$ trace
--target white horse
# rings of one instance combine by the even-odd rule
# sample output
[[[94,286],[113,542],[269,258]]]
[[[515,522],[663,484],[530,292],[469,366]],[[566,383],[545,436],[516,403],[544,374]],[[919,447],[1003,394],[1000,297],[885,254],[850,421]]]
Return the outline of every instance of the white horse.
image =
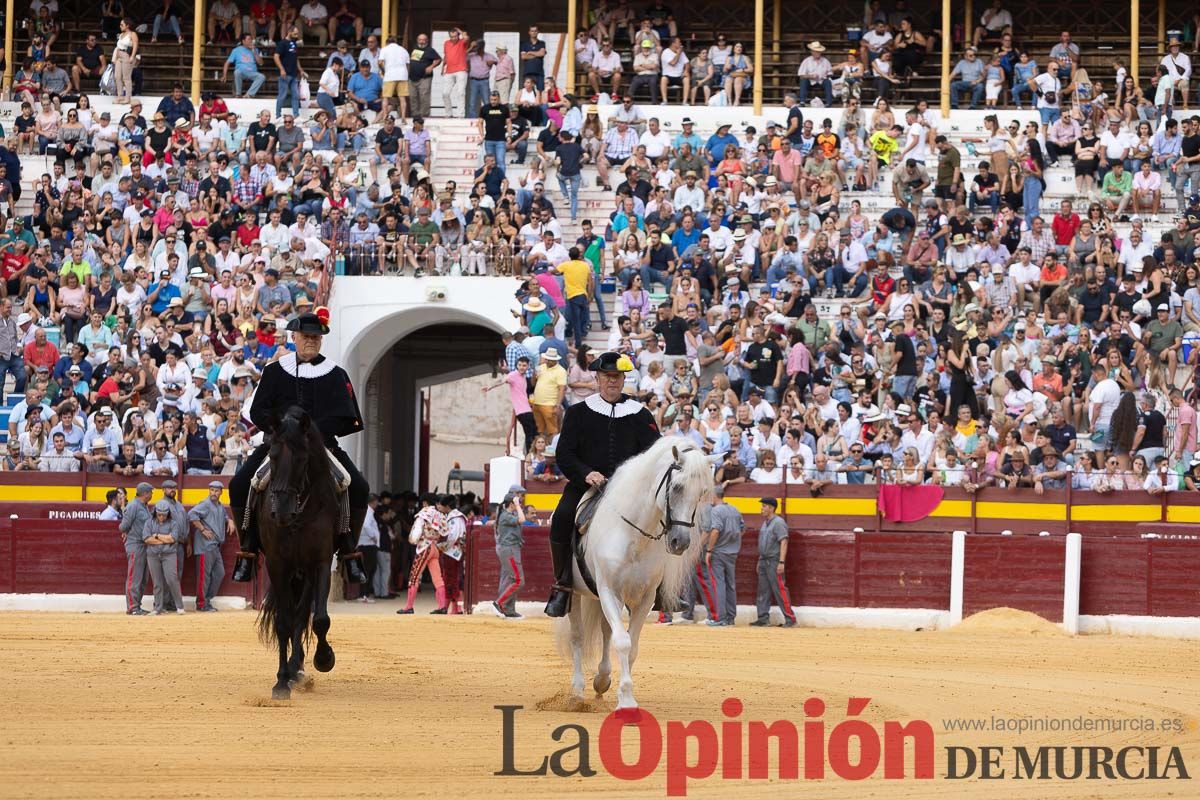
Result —
[[[582,700],[584,689],[582,663],[585,657],[592,658],[599,646],[599,661],[592,684],[599,696],[611,686],[610,644],[616,649],[622,670],[618,690],[618,710],[638,707],[633,695],[632,667],[637,657],[639,636],[661,585],[662,597],[673,602],[693,570],[701,545],[701,534],[695,527],[696,510],[712,487],[712,469],[703,452],[683,437],[665,437],[645,452],[623,463],[609,480],[583,541],[584,562],[596,585],[595,595],[589,589],[573,556],[575,596],[567,619],[556,620],[555,634],[564,653],[569,651],[573,665],[572,696]],[[625,609],[630,616],[627,629],[622,620]]]

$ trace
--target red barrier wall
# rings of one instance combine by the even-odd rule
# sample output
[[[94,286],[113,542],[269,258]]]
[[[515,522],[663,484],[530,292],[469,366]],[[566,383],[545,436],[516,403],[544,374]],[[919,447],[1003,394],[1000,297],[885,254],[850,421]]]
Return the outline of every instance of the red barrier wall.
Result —
[[[123,595],[127,563],[117,524],[112,522],[20,518],[0,520],[0,591],[20,593],[77,593]],[[237,550],[236,541],[227,540],[221,550],[226,569],[226,578],[218,592],[221,596],[238,596],[250,599],[250,584],[235,583],[229,580]],[[185,595],[196,594],[196,558],[187,558],[181,585]]]
[[[1033,612],[1055,622],[1062,621],[1064,587],[1065,539],[1061,537],[1030,537],[1024,536],[982,537],[968,537],[965,553],[963,594],[964,598],[964,616],[994,607],[1006,606]]]
[[[857,539],[851,534],[828,532],[790,534],[786,578],[794,605],[837,607],[948,608],[951,537],[944,535],[915,534],[910,536],[865,534]],[[499,565],[494,552],[493,530],[488,526],[477,526],[472,530],[468,550],[468,604],[495,598],[499,580]],[[527,600],[542,598],[548,593],[553,581],[548,542],[548,528],[527,526],[522,557],[525,574],[519,597]],[[757,529],[747,528],[736,566],[737,597],[740,604],[754,604],[756,588]]]

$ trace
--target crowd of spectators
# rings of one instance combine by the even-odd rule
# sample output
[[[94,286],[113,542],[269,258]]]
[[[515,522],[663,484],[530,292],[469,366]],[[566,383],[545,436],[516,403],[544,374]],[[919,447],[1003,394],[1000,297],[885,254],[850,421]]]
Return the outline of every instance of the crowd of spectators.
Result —
[[[852,100],[836,131],[828,118],[814,126],[793,94],[786,97],[787,118],[760,131],[723,125],[704,138],[686,118],[681,132],[669,136],[628,95],[600,140],[597,162],[625,172],[607,218],[583,220],[583,235],[564,240],[542,182],[528,199],[533,224],[521,229],[529,244],[518,331],[506,341],[505,385],[524,436],[529,480],[558,480],[553,450],[562,408],[595,392],[587,336],[593,302],[598,305],[609,348],[629,355],[637,366],[626,388],[652,411],[664,431],[689,437],[710,454],[717,483],[797,484],[818,495],[827,485],[883,482],[1007,488],[1162,491],[1200,488],[1195,409],[1200,390],[1194,341],[1200,333],[1200,276],[1194,256],[1200,228],[1200,117],[1176,118],[1159,133],[1175,150],[1158,161],[1116,144],[1095,159],[1105,175],[1093,200],[1084,193],[1041,211],[1049,143],[1039,122],[992,137],[1005,142],[967,171],[959,146],[937,132],[937,118],[921,103],[896,118],[885,106],[866,113]],[[891,207],[876,217],[840,193],[869,187],[884,169],[892,171]],[[1173,185],[1179,211],[1167,219],[1160,196],[1119,184],[1130,172]],[[1122,137],[1125,121],[1113,119],[1111,139]],[[615,297],[598,290],[607,279],[618,284]],[[1020,178],[1016,184],[996,180],[996,171]],[[616,319],[610,330],[603,313],[606,305]]]
[[[208,38],[229,45],[235,94],[258,92],[268,62],[279,75],[275,110],[244,121],[213,91],[195,108],[179,85],[147,115],[136,97],[119,120],[51,92],[30,96],[0,157],[0,201],[20,196],[19,151],[53,154],[53,167],[34,187],[33,214],[3,219],[0,357],[26,401],[10,419],[8,469],[126,469],[159,475],[232,471],[249,446],[237,412],[263,365],[289,348],[282,325],[315,301],[319,276],[333,254],[353,272],[523,275],[521,329],[508,348],[509,389],[537,454],[530,471],[553,476],[553,437],[561,407],[590,393],[586,339],[594,305],[607,331],[606,302],[615,317],[607,345],[634,356],[639,369],[628,385],[669,429],[692,435],[710,451],[721,481],[859,481],[892,467],[928,479],[1019,484],[1003,476],[1015,452],[1029,468],[1041,467],[1049,447],[1077,473],[1107,469],[1089,454],[1110,452],[1121,471],[1193,468],[1195,355],[1184,339],[1200,329],[1194,237],[1200,225],[1200,120],[1123,90],[1111,99],[1088,84],[1069,33],[1012,94],[1039,106],[1041,123],[1004,127],[992,116],[987,139],[960,147],[937,133],[939,120],[923,101],[899,114],[883,99],[865,108],[853,79],[838,124],[804,112],[835,89],[822,44],[813,41],[782,120],[733,132],[728,124],[702,136],[689,119],[672,135],[635,102],[634,89],[662,102],[677,87],[687,99],[745,92],[743,51],[722,37],[688,63],[671,11],[658,5],[640,19],[623,3],[602,7],[577,48],[595,92],[622,100],[608,119],[545,74],[546,45],[532,26],[512,57],[454,27],[439,54],[421,32],[407,49],[396,37],[382,45],[345,3],[331,16],[315,1],[286,17],[286,3],[251,5],[250,26],[225,3],[212,6]],[[428,174],[434,147],[424,126],[435,69],[443,73],[447,114],[479,117],[482,165],[462,193],[453,181],[436,188]],[[913,72],[931,43],[904,14],[881,17],[874,3],[859,71],[890,62],[895,77]],[[584,169],[612,196],[612,210],[582,221],[582,235],[564,241],[565,211],[574,222]],[[1080,196],[1048,215],[1040,207],[1047,166],[1073,161]],[[320,110],[302,121],[299,47],[334,45],[311,95]],[[623,78],[603,65],[618,38],[660,69]],[[894,207],[875,217],[842,193],[874,189],[890,171]],[[1012,34],[997,3],[972,37],[977,44]],[[1178,211],[1168,233],[1148,236],[1172,188]],[[820,298],[844,298],[834,320],[817,315]],[[599,290],[607,281],[619,284],[615,304]],[[1135,424],[1154,411],[1169,425]],[[956,71],[956,80],[974,80],[973,66]]]

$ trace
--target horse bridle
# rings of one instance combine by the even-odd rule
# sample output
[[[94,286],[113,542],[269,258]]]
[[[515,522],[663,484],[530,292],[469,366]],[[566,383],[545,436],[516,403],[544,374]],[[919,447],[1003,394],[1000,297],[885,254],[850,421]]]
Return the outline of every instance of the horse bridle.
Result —
[[[660,522],[662,528],[661,532],[656,535],[649,534],[636,524],[622,515],[620,518],[646,538],[654,541],[661,540],[669,531],[671,527],[676,526],[687,528],[694,528],[696,509],[693,509],[690,521],[677,520],[673,517],[671,507],[671,481],[673,473],[682,469],[680,462],[672,462],[664,473],[653,496],[656,498],[666,487],[666,511],[665,516]],[[689,452],[690,448],[681,452]]]
[[[311,495],[310,486],[311,481],[306,471],[299,487],[288,485],[281,488],[274,485],[269,486],[267,492],[270,505],[269,510],[273,517],[277,517],[279,508],[279,496],[295,495],[296,499],[295,516],[303,514]],[[272,484],[276,483],[273,479]]]

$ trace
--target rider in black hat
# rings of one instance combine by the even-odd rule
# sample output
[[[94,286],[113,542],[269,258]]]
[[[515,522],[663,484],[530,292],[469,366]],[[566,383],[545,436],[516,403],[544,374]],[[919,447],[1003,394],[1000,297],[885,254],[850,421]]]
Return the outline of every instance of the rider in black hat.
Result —
[[[549,616],[560,617],[568,612],[572,581],[571,541],[578,502],[590,487],[602,485],[624,461],[649,449],[661,436],[652,415],[642,404],[622,393],[626,373],[635,370],[629,357],[608,351],[594,359],[588,369],[597,372],[598,392],[569,408],[565,413],[556,451],[559,466],[569,482],[562,495],[552,518],[550,542],[556,582],[544,612]]]
[[[337,437],[358,433],[363,429],[363,422],[349,377],[344,369],[320,353],[323,336],[329,333],[329,310],[321,306],[313,313],[303,313],[288,323],[286,329],[292,332],[296,350],[267,365],[254,395],[249,414],[251,421],[269,437],[274,420],[281,419],[292,405],[298,405],[305,409],[321,433],[326,446],[351,476],[349,489],[350,533],[338,533],[337,544],[340,560],[346,564],[348,581],[359,583],[366,582],[356,548],[357,537],[368,509],[368,483],[337,442]],[[264,443],[253,452],[230,482],[231,507],[240,530],[241,550],[233,574],[234,581],[249,581],[260,544],[254,518],[241,529],[252,477],[269,453],[269,444]]]

